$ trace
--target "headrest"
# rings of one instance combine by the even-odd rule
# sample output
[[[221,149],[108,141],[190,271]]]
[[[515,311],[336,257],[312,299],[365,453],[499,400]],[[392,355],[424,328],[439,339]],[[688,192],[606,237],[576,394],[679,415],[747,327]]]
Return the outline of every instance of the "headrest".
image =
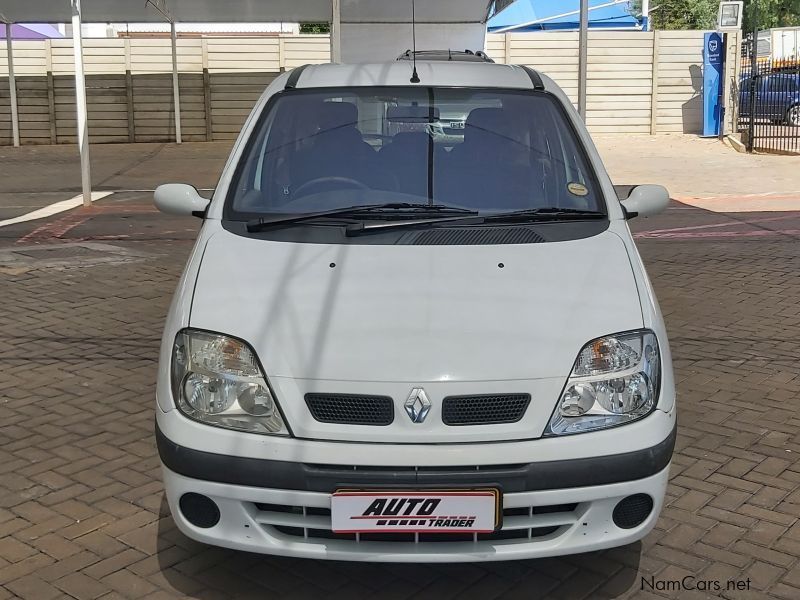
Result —
[[[511,123],[505,111],[500,108],[477,108],[470,111],[465,123],[465,135],[478,131],[485,134],[492,134],[504,137],[508,136],[512,132]]]
[[[431,110],[430,106],[420,105],[398,105],[387,108],[387,120],[391,122],[410,123],[428,123],[438,121],[440,113],[439,108],[435,107]]]
[[[355,127],[358,121],[358,113],[357,108],[354,104],[347,102],[323,102],[319,110],[318,117],[318,123],[322,132],[339,129],[345,127]]]
[[[397,144],[410,145],[414,144],[421,145],[427,145],[431,139],[428,133],[423,131],[417,131],[413,132],[399,132],[392,137],[391,144]]]

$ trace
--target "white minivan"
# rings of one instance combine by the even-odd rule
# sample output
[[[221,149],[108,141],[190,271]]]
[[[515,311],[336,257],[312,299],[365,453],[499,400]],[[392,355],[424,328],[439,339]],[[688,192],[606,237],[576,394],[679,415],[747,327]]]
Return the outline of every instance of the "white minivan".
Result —
[[[179,529],[194,540],[247,551],[321,559],[412,562],[508,560],[585,552],[634,542],[652,530],[662,506],[676,434],[675,390],[667,336],[659,309],[626,220],[659,212],[668,202],[667,191],[651,184],[615,190],[584,125],[560,87],[527,67],[494,64],[479,55],[418,58],[414,78],[410,60],[381,64],[307,66],[276,77],[258,101],[235,144],[210,201],[185,184],[158,187],[154,203],[165,213],[201,216],[203,224],[171,306],[164,331],[157,388],[157,440],[168,504]]]

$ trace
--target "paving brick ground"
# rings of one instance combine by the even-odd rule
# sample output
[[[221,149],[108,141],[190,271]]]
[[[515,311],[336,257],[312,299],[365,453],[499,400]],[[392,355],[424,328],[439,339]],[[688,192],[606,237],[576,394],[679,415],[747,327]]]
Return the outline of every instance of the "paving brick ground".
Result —
[[[666,507],[656,529],[642,543],[603,552],[547,560],[465,565],[386,565],[330,563],[267,557],[213,548],[190,541],[175,529],[164,502],[153,436],[153,404],[157,348],[162,321],[198,222],[164,217],[151,211],[147,195],[129,193],[46,220],[0,230],[0,598],[231,598],[519,598],[800,598],[800,270],[800,213],[716,214],[674,203],[664,216],[632,223],[668,325],[678,381],[680,428]],[[54,255],[34,251],[69,242],[111,244],[118,252]],[[24,260],[2,261],[7,250],[35,250]],[[700,590],[679,590],[674,582],[686,577]],[[749,590],[724,590],[730,579]]]

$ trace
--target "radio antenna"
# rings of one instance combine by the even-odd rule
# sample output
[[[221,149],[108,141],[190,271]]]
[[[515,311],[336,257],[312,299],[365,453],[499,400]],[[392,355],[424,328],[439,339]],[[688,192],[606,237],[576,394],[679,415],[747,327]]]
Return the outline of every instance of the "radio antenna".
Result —
[[[416,53],[415,30],[415,0],[411,0],[412,2],[412,60],[413,68],[412,75],[410,79],[410,83],[419,83],[420,79],[417,72],[416,65]]]

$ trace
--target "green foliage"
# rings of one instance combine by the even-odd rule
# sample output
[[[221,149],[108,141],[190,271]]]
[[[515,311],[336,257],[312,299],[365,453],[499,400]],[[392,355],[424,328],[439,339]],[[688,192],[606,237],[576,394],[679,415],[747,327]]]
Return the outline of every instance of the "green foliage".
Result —
[[[757,0],[758,24],[760,30],[776,27],[795,26],[800,26],[800,0]],[[746,31],[752,31],[754,27],[755,23],[754,19],[756,10],[755,9],[755,0],[746,0],[745,5],[743,29]]]
[[[718,0],[651,0],[650,19],[651,29],[713,29],[716,24],[716,20],[719,4]],[[641,0],[632,0],[631,5],[631,11],[634,15],[641,16]]]
[[[327,23],[301,23],[299,30],[301,34],[325,34],[330,33],[330,25]]]

